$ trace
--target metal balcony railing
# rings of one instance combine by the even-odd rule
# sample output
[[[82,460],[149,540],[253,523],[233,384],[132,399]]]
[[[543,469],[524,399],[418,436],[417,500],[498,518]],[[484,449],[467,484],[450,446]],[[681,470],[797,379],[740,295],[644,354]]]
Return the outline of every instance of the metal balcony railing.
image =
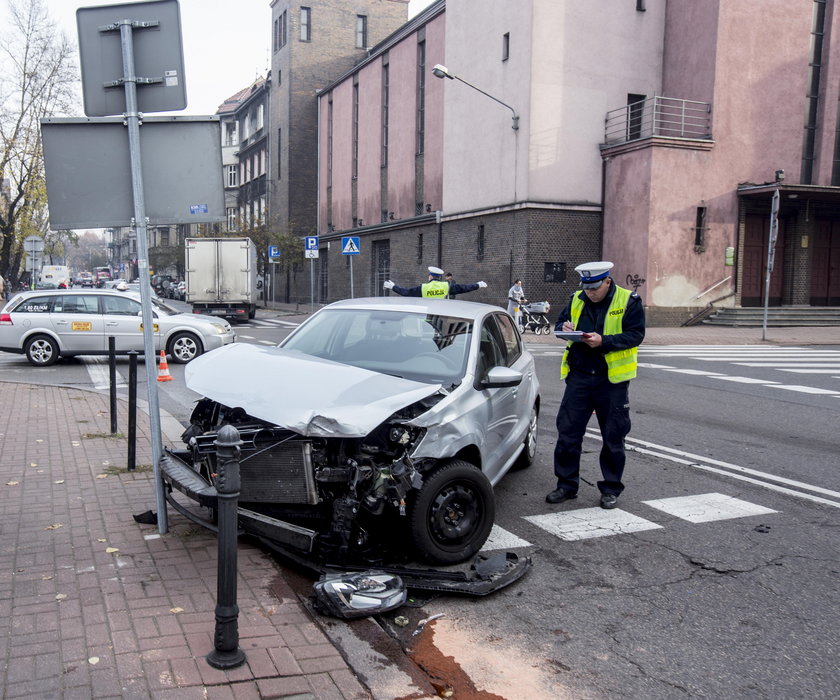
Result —
[[[659,96],[655,96],[608,112],[605,121],[605,145],[612,146],[628,142],[652,137],[702,139],[711,139],[711,104],[707,103]]]

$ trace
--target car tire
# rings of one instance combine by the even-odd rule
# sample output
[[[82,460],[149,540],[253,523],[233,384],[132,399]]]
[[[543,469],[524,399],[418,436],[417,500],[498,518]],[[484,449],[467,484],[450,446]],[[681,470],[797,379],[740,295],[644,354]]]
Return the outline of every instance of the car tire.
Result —
[[[256,315],[256,307],[254,307],[248,311],[248,319],[252,320],[255,319]]]
[[[536,404],[532,407],[529,419],[528,429],[523,444],[523,448],[514,465],[514,469],[525,469],[531,466],[535,463],[538,438],[538,409]]]
[[[492,487],[486,476],[477,467],[460,460],[451,460],[424,477],[424,483],[412,501],[409,517],[410,536],[416,555],[423,561],[433,564],[452,564],[464,561],[477,553],[488,537],[493,525],[495,514],[495,503]]]
[[[169,342],[167,352],[172,358],[173,363],[182,364],[186,364],[203,353],[203,346],[199,338],[191,333],[183,332],[175,334]]]
[[[28,361],[33,365],[42,367],[51,365],[56,362],[59,356],[59,349],[55,340],[48,336],[44,335],[35,335],[27,340],[25,346],[25,351]]]

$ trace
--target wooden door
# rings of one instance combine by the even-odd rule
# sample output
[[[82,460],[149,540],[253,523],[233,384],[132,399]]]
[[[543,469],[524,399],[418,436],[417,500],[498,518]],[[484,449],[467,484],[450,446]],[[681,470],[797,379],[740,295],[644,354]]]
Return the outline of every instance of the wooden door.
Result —
[[[840,220],[821,219],[816,222],[811,258],[810,271],[810,305],[815,306],[835,306],[840,305]]]
[[[764,306],[764,291],[767,263],[767,251],[769,236],[769,214],[747,214],[745,221],[743,271],[741,303],[744,307]],[[780,306],[782,301],[785,221],[780,218],[774,258],[773,270],[771,274],[768,305],[773,306]]]

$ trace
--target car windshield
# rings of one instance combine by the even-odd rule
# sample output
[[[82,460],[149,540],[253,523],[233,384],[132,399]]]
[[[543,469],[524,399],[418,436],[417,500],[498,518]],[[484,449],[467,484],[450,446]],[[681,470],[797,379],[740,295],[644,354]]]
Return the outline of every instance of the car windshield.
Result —
[[[473,327],[472,321],[464,318],[423,314],[400,310],[362,309],[327,309],[316,314],[295,333],[280,344],[282,348],[382,373],[427,383],[440,383],[446,386],[459,385],[465,373]]]

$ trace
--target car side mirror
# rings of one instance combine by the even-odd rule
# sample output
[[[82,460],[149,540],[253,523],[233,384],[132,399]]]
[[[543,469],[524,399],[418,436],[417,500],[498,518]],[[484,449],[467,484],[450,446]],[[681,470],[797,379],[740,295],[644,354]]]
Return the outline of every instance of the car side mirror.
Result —
[[[482,388],[498,388],[519,386],[523,379],[523,374],[516,370],[502,366],[496,366],[489,370],[486,377],[481,383]]]

